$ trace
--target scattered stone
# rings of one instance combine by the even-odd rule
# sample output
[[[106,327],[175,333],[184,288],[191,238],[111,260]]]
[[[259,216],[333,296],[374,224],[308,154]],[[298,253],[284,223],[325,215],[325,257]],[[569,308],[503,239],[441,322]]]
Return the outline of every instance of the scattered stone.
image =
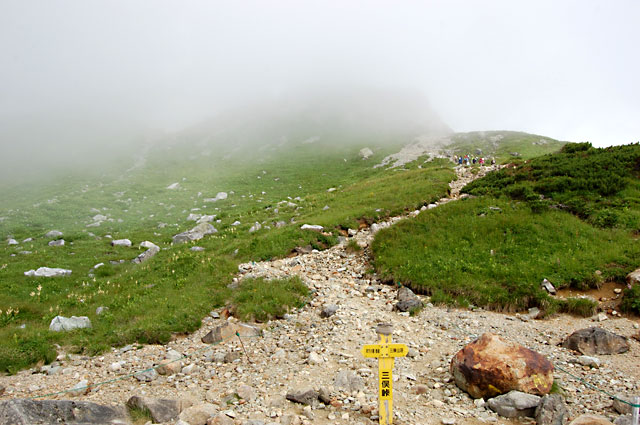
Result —
[[[366,147],[359,151],[359,155],[363,160],[367,160],[368,159],[373,155],[373,151],[370,148]]]
[[[227,322],[224,324],[216,327],[202,338],[202,342],[206,344],[214,344],[219,343],[232,337],[236,337],[236,332],[240,334],[240,337],[256,337],[262,335],[262,331],[257,327],[243,323],[231,323]]]
[[[249,233],[252,233],[257,231],[261,229],[262,227],[262,226],[259,222],[255,222],[253,226],[249,229]]]
[[[236,391],[238,396],[242,399],[251,402],[255,400],[257,396],[255,390],[251,387],[245,384],[241,384]]]
[[[314,401],[318,399],[319,393],[312,389],[305,389],[307,390],[293,391],[286,394],[286,399],[290,401],[298,403],[307,405],[311,405]]]
[[[241,222],[237,220],[235,221],[230,225],[233,226],[237,226],[241,224]]]
[[[127,247],[131,247],[132,246],[132,242],[128,239],[117,239],[119,240],[115,240],[111,241],[111,246]]]
[[[217,229],[209,223],[201,223],[196,226],[188,231],[174,235],[172,240],[174,244],[178,244],[202,239],[205,236],[210,234],[217,233]]]
[[[72,271],[70,270],[59,268],[40,267],[36,270],[30,270],[24,273],[25,276],[34,277],[58,277],[67,276],[71,275]]]
[[[89,393],[90,389],[88,380],[85,379],[80,381],[77,384],[72,387],[68,393],[72,396],[79,396],[84,395]]]
[[[457,386],[468,393],[474,398],[487,398],[514,390],[540,395],[549,393],[553,383],[553,365],[542,355],[518,344],[506,341],[493,333],[485,333],[477,340],[467,345],[454,356],[450,365],[450,371],[453,376]]]
[[[622,415],[615,419],[614,421],[614,425],[635,425],[633,424],[632,415],[630,414],[628,415]]]
[[[417,308],[421,308],[423,305],[419,298],[415,294],[412,290],[407,287],[403,286],[398,290],[396,298],[398,301],[394,307],[394,309],[402,312],[406,312]]]
[[[219,413],[218,415],[214,417],[209,419],[206,424],[209,425],[234,425],[235,423],[233,419],[232,419],[224,413]]]
[[[232,363],[242,357],[242,353],[238,351],[230,351],[225,354],[223,361],[225,363]]]
[[[126,407],[148,411],[155,424],[156,423],[164,423],[172,421],[176,419],[180,413],[182,409],[187,407],[185,402],[172,399],[158,399],[136,396],[132,396],[126,403]]]
[[[441,419],[441,423],[444,425],[453,425],[457,422],[456,421],[454,417],[446,417]]]
[[[582,414],[570,422],[569,425],[614,425],[608,420],[602,416],[590,414]]]
[[[225,192],[218,192],[215,198],[206,198],[205,197],[204,202],[216,202],[220,200],[223,200],[228,198],[228,194]]]
[[[139,264],[146,261],[156,255],[160,250],[159,246],[158,246],[153,243],[149,241],[143,241],[139,246],[143,248],[147,248],[147,250],[139,255],[131,261],[134,263]]]
[[[310,230],[320,232],[323,230],[323,226],[319,225],[316,225],[304,224],[299,228],[302,230]]]
[[[100,315],[106,311],[110,308],[104,306],[100,306],[96,308],[96,315]]]
[[[198,246],[194,246],[190,248],[191,251],[196,252],[201,252],[205,250],[205,248]]]
[[[179,189],[180,187],[180,183],[179,185],[178,181],[167,186],[166,189],[173,190]]]
[[[487,403],[490,409],[491,409],[503,417],[511,418],[528,416],[529,417],[534,417],[536,409],[540,402],[541,397],[514,390],[502,395],[489,399]]]
[[[559,394],[551,394],[543,396],[535,411],[536,425],[563,425],[569,416],[569,412],[564,401],[562,396]]]
[[[8,239],[8,245],[12,246],[13,245],[18,245],[18,241],[14,239]]]
[[[629,345],[625,337],[617,335],[602,328],[593,327],[576,331],[573,333],[562,342],[562,347],[579,352],[585,355],[604,354],[618,354],[623,353],[629,350]]]
[[[598,322],[602,322],[603,321],[608,320],[608,317],[606,313],[602,312],[601,312],[597,314],[596,319]]]
[[[334,304],[330,304],[324,306],[320,314],[321,318],[327,318],[332,316],[335,315],[338,310],[338,306]]]
[[[631,405],[628,404],[614,398],[613,405],[614,410],[620,414],[625,415],[630,414],[632,413],[632,409]],[[633,403],[633,399],[629,397],[619,396],[617,396],[621,399],[626,401],[630,403]]]
[[[66,331],[70,331],[75,329],[88,328],[93,327],[89,318],[85,316],[75,317],[77,316],[72,316],[71,318],[67,318],[62,316],[56,316],[51,321],[49,329],[55,332]]]
[[[218,411],[218,407],[212,404],[208,403],[204,403],[189,407],[182,411],[179,416],[179,419],[191,425],[206,425],[207,421],[211,418],[217,415]]]
[[[640,284],[640,268],[638,268],[627,275],[626,278],[627,283],[632,286],[635,285]]]
[[[596,368],[600,367],[601,362],[598,358],[584,355],[583,356],[579,356],[577,359],[578,363],[584,366],[586,366]]]
[[[46,238],[58,238],[63,236],[63,233],[59,231],[55,230],[48,231],[45,235]]]
[[[346,390],[351,392],[361,390],[364,388],[364,383],[361,377],[354,372],[347,369],[341,369],[336,375],[334,381],[334,386],[338,389]]]
[[[0,402],[0,423],[4,424],[19,425],[48,424],[57,424],[62,423],[70,425],[102,424],[107,425],[121,425],[130,423],[128,414],[124,406],[104,406],[89,402],[82,401],[58,400],[13,399]]]
[[[136,374],[135,377],[138,381],[143,382],[149,382],[153,381],[158,378],[158,373],[155,369],[152,369]]]
[[[324,360],[321,355],[314,351],[312,351],[309,355],[308,359],[308,363],[312,365],[315,365],[320,364],[324,362]]]

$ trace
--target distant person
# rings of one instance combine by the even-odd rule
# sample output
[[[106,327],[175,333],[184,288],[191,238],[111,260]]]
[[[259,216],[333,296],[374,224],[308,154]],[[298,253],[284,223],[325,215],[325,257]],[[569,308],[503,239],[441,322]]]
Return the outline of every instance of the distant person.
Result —
[[[459,158],[458,156],[458,164],[461,165],[462,165],[463,161],[463,159],[461,155]]]
[[[495,158],[492,157],[491,161],[491,165],[495,165],[496,163],[496,162]]]
[[[475,165],[477,162],[477,158],[475,157],[472,159],[472,163]]]

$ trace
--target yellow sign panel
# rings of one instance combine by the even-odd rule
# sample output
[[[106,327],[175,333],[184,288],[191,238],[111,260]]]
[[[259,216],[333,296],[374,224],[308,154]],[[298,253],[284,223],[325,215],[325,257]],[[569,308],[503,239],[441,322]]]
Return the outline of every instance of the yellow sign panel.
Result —
[[[375,358],[400,357],[403,357],[407,355],[408,349],[405,344],[369,344],[362,347],[361,352],[364,357]]]
[[[367,344],[360,350],[364,357],[373,358],[378,358],[379,366],[378,374],[379,378],[379,423],[382,425],[391,425],[393,421],[393,383],[392,372],[394,365],[394,357],[402,357],[407,355],[408,349],[405,344],[397,344],[391,343],[391,335],[386,335],[380,334],[380,343],[376,344]]]

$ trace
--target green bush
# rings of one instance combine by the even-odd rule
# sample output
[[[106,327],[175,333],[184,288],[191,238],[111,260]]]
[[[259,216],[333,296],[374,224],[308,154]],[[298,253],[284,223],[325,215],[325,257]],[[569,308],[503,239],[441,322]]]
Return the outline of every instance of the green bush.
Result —
[[[620,309],[625,312],[629,312],[637,314],[640,314],[640,285],[633,285],[632,287],[625,290],[623,296],[622,303],[621,301]]]
[[[594,315],[597,311],[598,303],[592,299],[586,298],[569,298],[561,301],[561,311],[578,316],[585,317],[590,317]]]

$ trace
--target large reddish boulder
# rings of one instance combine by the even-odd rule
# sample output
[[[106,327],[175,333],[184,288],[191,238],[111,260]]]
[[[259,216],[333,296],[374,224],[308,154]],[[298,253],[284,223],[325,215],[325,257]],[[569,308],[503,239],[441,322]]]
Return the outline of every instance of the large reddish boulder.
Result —
[[[489,398],[515,390],[531,394],[542,395],[550,393],[553,382],[553,366],[550,361],[540,354],[518,344],[506,341],[493,333],[485,333],[477,340],[467,345],[454,356],[451,362],[450,370],[458,387],[465,391],[474,398]]]

